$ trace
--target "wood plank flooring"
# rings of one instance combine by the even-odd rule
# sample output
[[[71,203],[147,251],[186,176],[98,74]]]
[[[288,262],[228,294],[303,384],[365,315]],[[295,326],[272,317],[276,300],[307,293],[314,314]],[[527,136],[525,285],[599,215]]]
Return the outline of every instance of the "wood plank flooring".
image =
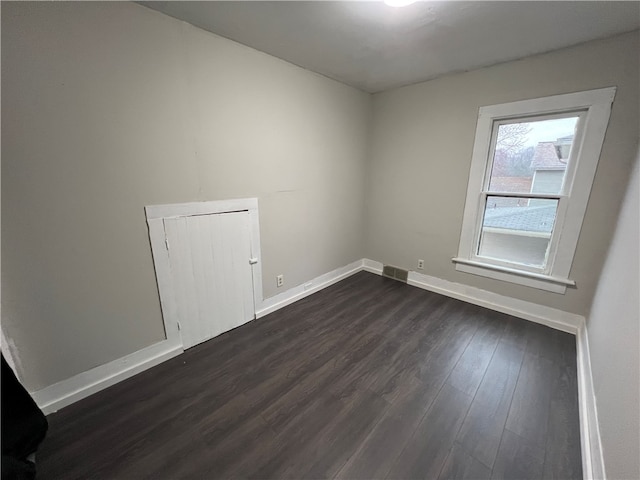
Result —
[[[50,430],[37,455],[38,479],[108,478],[112,479],[237,478],[370,478],[582,479],[574,336],[363,272],[272,314],[195,347],[177,357],[49,416]]]

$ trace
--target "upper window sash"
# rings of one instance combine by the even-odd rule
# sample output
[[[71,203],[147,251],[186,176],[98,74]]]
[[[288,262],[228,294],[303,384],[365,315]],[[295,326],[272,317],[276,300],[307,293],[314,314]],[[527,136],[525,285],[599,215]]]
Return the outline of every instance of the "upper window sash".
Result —
[[[486,160],[486,167],[484,173],[483,187],[482,192],[489,192],[501,195],[506,192],[493,191],[489,188],[492,172],[494,165],[497,140],[500,125],[505,125],[517,123],[524,123],[566,118],[577,117],[578,119],[575,130],[572,149],[569,157],[567,161],[567,165],[562,185],[559,194],[569,195],[577,165],[579,158],[579,146],[582,142],[585,119],[589,109],[581,108],[568,110],[558,113],[550,113],[542,115],[513,115],[503,118],[494,118],[491,127],[491,141]]]

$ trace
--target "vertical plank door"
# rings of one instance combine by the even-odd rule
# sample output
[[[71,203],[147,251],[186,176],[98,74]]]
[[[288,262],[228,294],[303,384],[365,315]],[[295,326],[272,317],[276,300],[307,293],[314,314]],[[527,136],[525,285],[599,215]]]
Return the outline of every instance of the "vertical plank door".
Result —
[[[254,316],[253,285],[250,258],[251,253],[250,246],[249,213],[242,211],[229,213],[189,216],[164,219],[164,223],[170,262],[173,293],[177,306],[181,337],[185,349],[191,347],[252,320]]]

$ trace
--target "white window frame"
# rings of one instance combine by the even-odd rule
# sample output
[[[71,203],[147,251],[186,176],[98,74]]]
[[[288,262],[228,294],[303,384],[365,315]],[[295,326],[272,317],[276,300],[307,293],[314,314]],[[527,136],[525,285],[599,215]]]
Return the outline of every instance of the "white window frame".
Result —
[[[599,89],[481,107],[479,111],[458,254],[453,260],[456,270],[540,289],[564,294],[567,286],[576,286],[569,276],[578,240],[610,115],[611,107],[616,91],[616,86]],[[549,117],[571,113],[579,115],[578,125],[561,192],[556,195],[488,191],[490,172],[498,124],[522,120],[524,116],[538,119]],[[546,198],[558,200],[557,215],[551,238],[546,265],[541,268],[523,265],[479,256],[477,252],[487,196],[497,195]]]

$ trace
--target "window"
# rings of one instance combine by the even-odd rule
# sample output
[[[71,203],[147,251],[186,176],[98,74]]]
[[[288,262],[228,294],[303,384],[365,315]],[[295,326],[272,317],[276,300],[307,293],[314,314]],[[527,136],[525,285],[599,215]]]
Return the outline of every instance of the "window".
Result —
[[[569,275],[604,137],[615,92],[615,87],[522,101],[480,108],[474,146],[458,256],[453,259],[457,270],[560,293],[575,284]]]

